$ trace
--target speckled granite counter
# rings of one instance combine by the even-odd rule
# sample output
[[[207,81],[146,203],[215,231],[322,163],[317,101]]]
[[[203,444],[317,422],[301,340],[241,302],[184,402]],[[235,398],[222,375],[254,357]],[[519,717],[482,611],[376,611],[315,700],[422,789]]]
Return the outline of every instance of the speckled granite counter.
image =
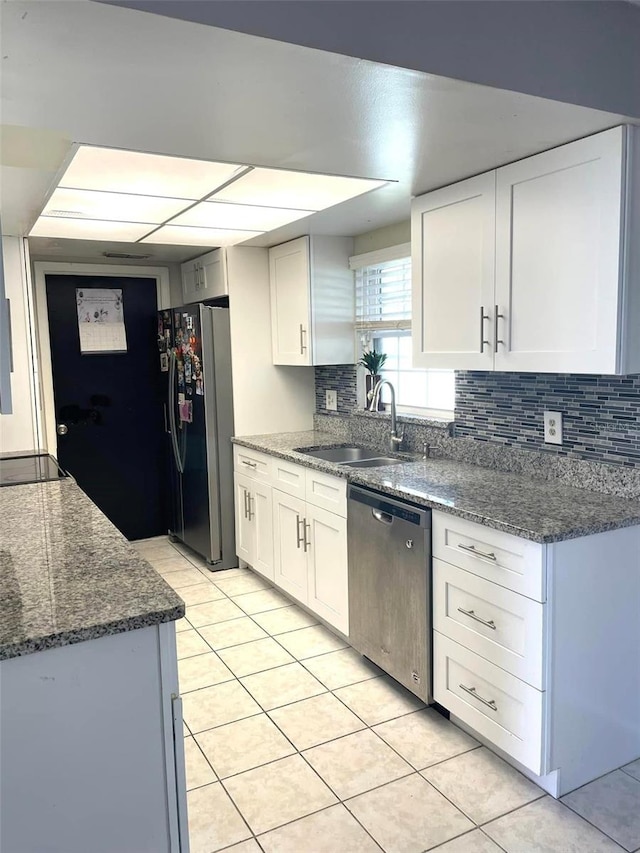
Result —
[[[0,660],[6,659],[177,619],[184,615],[184,603],[147,562],[140,558],[119,532],[72,480],[0,488]]]
[[[346,444],[330,434],[312,430],[305,432],[239,437],[232,439],[235,443],[342,477],[349,481],[462,517],[536,542],[547,543],[575,538],[633,525],[640,524],[640,502],[569,487],[549,481],[533,479],[444,458],[422,459],[407,455],[403,464],[365,469],[350,468],[316,459],[297,452],[295,448],[334,447]]]

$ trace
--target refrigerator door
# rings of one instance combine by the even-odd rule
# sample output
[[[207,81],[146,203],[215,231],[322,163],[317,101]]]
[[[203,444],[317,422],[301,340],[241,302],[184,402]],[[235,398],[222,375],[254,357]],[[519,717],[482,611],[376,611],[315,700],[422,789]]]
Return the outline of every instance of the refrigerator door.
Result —
[[[167,402],[173,515],[170,532],[219,569],[237,567],[233,506],[233,465],[231,439],[233,432],[233,419],[229,319],[228,309],[195,304],[172,309],[172,327],[171,342],[164,365],[168,375],[168,398]]]
[[[182,535],[178,534],[183,542],[212,563],[219,559],[215,544],[210,540],[209,481],[207,465],[205,398],[202,377],[202,334],[200,306],[196,304],[174,310],[174,347],[176,370],[176,397],[170,404],[175,423],[174,432],[174,456],[181,483],[182,525]]]
[[[233,466],[233,452],[231,440],[234,431],[233,412],[230,329],[228,309],[218,308],[202,305],[200,309],[201,314],[204,396],[206,427],[206,444],[209,496],[209,517],[212,554],[218,555],[213,559],[218,569],[238,566],[235,545]]]

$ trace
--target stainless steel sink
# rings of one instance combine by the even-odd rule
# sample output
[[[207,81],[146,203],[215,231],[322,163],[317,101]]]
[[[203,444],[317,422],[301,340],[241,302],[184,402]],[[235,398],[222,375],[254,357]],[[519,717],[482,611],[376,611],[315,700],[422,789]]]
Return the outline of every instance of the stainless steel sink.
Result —
[[[350,462],[343,463],[345,467],[362,468],[380,467],[382,466],[400,464],[406,460],[389,457],[376,457],[373,458]]]
[[[314,449],[297,448],[296,451],[315,458],[336,463],[348,463],[359,460],[369,460],[380,455],[378,451],[355,446],[344,446],[342,447]]]
[[[373,449],[354,446],[343,446],[341,447],[313,449],[297,448],[296,451],[309,456],[349,467],[362,468],[376,467],[388,465],[398,464],[406,460],[381,455],[379,451]]]

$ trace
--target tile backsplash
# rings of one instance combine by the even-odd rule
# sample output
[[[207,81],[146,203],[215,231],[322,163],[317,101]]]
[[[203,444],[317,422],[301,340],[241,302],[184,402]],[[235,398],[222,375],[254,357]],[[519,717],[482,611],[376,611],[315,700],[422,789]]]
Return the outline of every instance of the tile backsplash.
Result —
[[[455,435],[520,448],[640,468],[640,375],[626,376],[469,372],[456,372]],[[543,427],[543,410],[560,411],[563,416],[563,445],[544,444]]]
[[[356,383],[357,366],[353,365],[334,365],[330,366],[315,367],[315,386],[316,412],[324,414],[334,414],[327,411],[325,405],[325,390],[337,390],[337,414],[350,414],[357,404]]]
[[[455,436],[468,438],[490,444],[542,452],[551,456],[563,456],[636,468],[640,468],[640,375],[617,377],[613,376],[480,372],[458,371],[456,377]],[[316,411],[326,416],[325,390],[333,389],[338,391],[338,414],[349,415],[356,406],[356,368],[353,364],[315,368]],[[563,444],[559,446],[544,443],[543,428],[543,410],[561,411],[563,415]]]

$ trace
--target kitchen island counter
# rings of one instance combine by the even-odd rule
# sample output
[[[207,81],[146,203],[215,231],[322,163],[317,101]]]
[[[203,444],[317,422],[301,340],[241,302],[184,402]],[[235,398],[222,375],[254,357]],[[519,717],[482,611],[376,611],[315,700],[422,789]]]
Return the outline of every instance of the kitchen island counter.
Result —
[[[184,603],[162,578],[131,546],[72,479],[0,488],[0,661],[11,658],[175,620],[184,615]]]
[[[315,430],[301,432],[237,437],[232,440],[237,444],[347,479],[350,482],[436,509],[539,543],[557,542],[640,524],[640,501],[614,497],[571,487],[549,480],[536,479],[441,457],[423,459],[415,454],[403,454],[403,463],[363,469],[353,468],[315,458],[299,452],[299,448],[339,447],[352,443],[337,440],[335,435]]]

